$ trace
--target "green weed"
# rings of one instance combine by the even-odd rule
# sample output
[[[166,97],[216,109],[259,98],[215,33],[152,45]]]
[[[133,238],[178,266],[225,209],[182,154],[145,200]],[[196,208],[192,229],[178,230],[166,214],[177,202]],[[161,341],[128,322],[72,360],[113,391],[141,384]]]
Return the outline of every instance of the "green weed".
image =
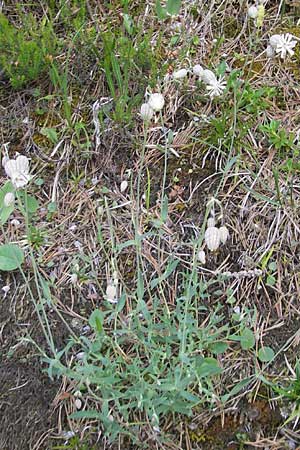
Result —
[[[14,88],[19,88],[25,85],[29,82],[37,80],[48,68],[54,55],[57,44],[57,40],[50,23],[46,19],[39,23],[32,18],[32,27],[19,29],[13,26],[3,14],[0,14],[0,66],[2,67]]]

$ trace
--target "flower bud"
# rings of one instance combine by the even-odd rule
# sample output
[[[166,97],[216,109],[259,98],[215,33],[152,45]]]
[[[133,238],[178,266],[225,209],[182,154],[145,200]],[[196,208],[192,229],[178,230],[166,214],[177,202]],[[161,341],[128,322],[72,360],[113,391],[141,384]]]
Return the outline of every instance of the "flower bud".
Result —
[[[3,202],[4,202],[4,206],[6,207],[10,207],[14,205],[15,200],[15,196],[13,192],[9,192],[5,194]]]
[[[154,112],[150,105],[147,103],[145,103],[141,105],[140,112],[141,117],[143,121],[148,122],[152,119]]]
[[[173,79],[178,80],[182,79],[186,77],[188,72],[187,71],[186,69],[182,69],[175,71],[173,74]]]
[[[268,58],[273,58],[275,56],[275,52],[274,48],[270,45],[268,45],[266,49],[266,54]]]
[[[249,7],[248,12],[248,17],[252,19],[256,19],[258,15],[258,10],[256,6],[254,5],[253,5]]]
[[[227,240],[229,236],[229,232],[227,227],[225,226],[221,226],[219,229],[220,240],[224,245]]]
[[[200,262],[201,263],[204,265],[206,262],[206,255],[204,251],[202,250],[201,249],[198,253],[198,259]]]
[[[220,236],[219,229],[215,227],[208,227],[206,231],[204,236],[206,245],[210,251],[214,251],[218,249],[220,244]]]
[[[128,182],[125,180],[124,179],[121,183],[120,188],[121,193],[125,192],[128,186]]]
[[[212,227],[216,226],[215,225],[215,219],[213,217],[209,217],[207,221],[207,228]]]
[[[163,95],[159,93],[153,93],[155,94],[151,94],[148,101],[148,105],[152,108],[152,110],[156,112],[162,110],[164,106],[164,102],[165,103]]]
[[[278,45],[282,43],[282,39],[281,35],[277,34],[271,36],[269,41],[270,45],[273,49],[276,49]]]
[[[206,84],[212,84],[217,82],[217,80],[215,75],[211,70],[205,69],[203,72],[202,77],[202,81]]]
[[[193,74],[200,78],[202,78],[204,70],[201,65],[198,64],[193,67]]]

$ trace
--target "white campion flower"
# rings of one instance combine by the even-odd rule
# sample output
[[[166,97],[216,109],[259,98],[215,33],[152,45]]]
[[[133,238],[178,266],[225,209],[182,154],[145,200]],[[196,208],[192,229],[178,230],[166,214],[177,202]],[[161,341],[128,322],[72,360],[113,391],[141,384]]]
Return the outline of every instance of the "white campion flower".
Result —
[[[269,42],[270,46],[275,50],[277,46],[277,45],[281,43],[282,38],[280,34],[275,34],[270,37]]]
[[[14,205],[15,201],[15,196],[13,192],[9,192],[5,194],[3,201],[5,207],[10,207]]]
[[[5,164],[4,169],[8,177],[11,179],[12,183],[16,189],[24,187],[27,185],[31,178],[29,174],[29,160],[25,155],[20,155],[15,159],[9,159]]]
[[[206,84],[211,84],[217,81],[217,79],[215,75],[211,70],[207,69],[205,69],[204,71],[203,69],[202,77],[201,75],[202,81]]]
[[[219,248],[220,244],[220,236],[219,229],[216,227],[209,227],[205,232],[205,233],[204,237],[207,248],[211,251],[215,251]]]
[[[141,117],[143,121],[148,122],[151,120],[154,114],[154,112],[150,105],[147,103],[145,103],[141,105],[140,112]]]
[[[201,65],[197,64],[193,67],[193,74],[200,78],[202,78],[204,71],[204,70]]]
[[[222,226],[219,228],[219,232],[220,238],[221,243],[225,244],[229,236],[229,231],[227,227],[226,226]]]
[[[248,8],[248,17],[252,19],[256,19],[258,15],[258,8],[254,5],[253,5]]]
[[[281,59],[285,59],[287,55],[293,56],[295,52],[293,50],[297,43],[297,40],[293,39],[294,37],[292,34],[288,33],[284,34],[278,35],[273,35],[270,39],[270,44],[274,49],[276,53],[280,54]]]
[[[173,79],[178,80],[185,78],[187,76],[188,72],[186,69],[180,69],[174,72],[173,73]]]
[[[165,101],[163,95],[159,93],[155,93],[151,94],[148,101],[148,105],[152,108],[153,111],[157,112],[162,110],[164,106]]]
[[[209,91],[209,96],[212,98],[218,97],[218,96],[222,95],[224,90],[226,89],[226,81],[224,81],[224,78],[222,78],[218,79],[220,80],[216,79],[208,84],[207,83],[206,90]]]

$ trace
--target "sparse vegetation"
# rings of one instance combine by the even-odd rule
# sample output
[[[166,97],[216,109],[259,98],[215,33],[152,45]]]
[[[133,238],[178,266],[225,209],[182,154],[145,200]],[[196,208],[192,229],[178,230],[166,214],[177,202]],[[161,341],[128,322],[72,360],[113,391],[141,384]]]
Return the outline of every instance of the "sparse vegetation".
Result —
[[[299,135],[299,11],[285,2],[205,2],[173,0],[148,2],[62,0],[42,2],[10,2],[0,7],[1,182],[0,191],[0,279],[2,296],[0,306],[1,449],[187,449],[294,449],[300,442],[299,343]]]

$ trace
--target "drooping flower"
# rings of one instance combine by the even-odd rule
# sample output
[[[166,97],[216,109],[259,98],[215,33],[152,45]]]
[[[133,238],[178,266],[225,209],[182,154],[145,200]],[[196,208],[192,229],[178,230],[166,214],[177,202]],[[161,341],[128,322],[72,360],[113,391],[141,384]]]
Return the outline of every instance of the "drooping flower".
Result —
[[[205,232],[204,238],[207,246],[210,251],[214,251],[218,249],[220,245],[220,236],[219,229],[216,227],[209,227]]]
[[[293,56],[295,52],[293,50],[297,43],[297,40],[295,40],[293,35],[289,33],[285,33],[287,34],[275,35],[271,36],[270,40],[270,44],[273,48],[277,54],[279,54],[282,59],[286,58],[287,55]]]
[[[155,93],[151,94],[148,101],[148,105],[152,108],[153,111],[157,112],[162,110],[164,106],[165,101],[163,95],[159,93]]]
[[[29,173],[29,160],[25,155],[20,155],[15,159],[9,159],[6,163],[4,167],[5,171],[7,175],[11,180],[15,188],[20,188],[25,187],[28,183],[30,181],[31,177]]]
[[[143,121],[148,122],[152,119],[154,112],[150,105],[147,103],[145,103],[141,105],[140,112],[141,117]]]
[[[185,78],[187,76],[188,72],[186,69],[180,69],[174,72],[173,73],[173,79],[178,80]]]
[[[5,194],[3,201],[5,207],[9,207],[14,205],[15,201],[15,196],[13,192],[9,192]]]
[[[252,19],[256,19],[258,15],[258,8],[254,5],[253,5],[248,8],[248,17]]]
[[[204,71],[204,70],[201,65],[197,64],[193,67],[193,74],[200,78],[202,78]]]
[[[280,34],[275,34],[270,37],[269,42],[272,48],[275,49],[276,49],[277,45],[281,43],[282,38]]]
[[[217,81],[217,79],[215,75],[211,70],[207,69],[204,69],[202,75],[202,81],[206,84],[211,84]]]
[[[219,228],[219,232],[220,238],[221,243],[225,244],[229,236],[229,231],[227,227],[226,226],[222,226]]]

